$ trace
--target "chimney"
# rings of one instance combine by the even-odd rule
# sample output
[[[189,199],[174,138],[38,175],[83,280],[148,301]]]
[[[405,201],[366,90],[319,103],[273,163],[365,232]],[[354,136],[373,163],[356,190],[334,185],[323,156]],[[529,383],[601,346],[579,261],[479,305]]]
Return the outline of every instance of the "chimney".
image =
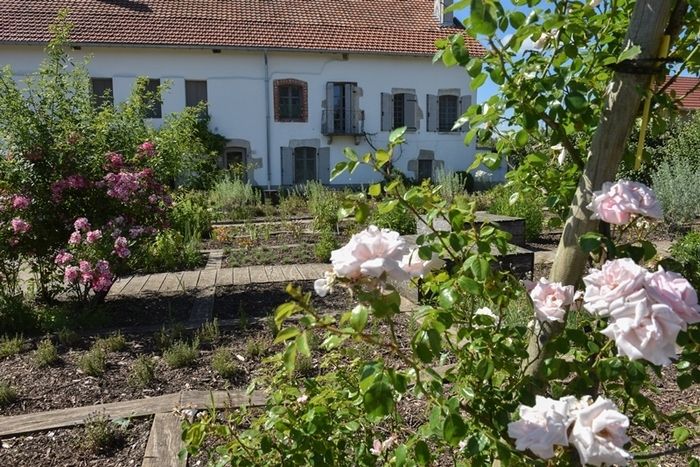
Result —
[[[435,17],[442,26],[453,26],[453,12],[445,12],[445,9],[453,4],[453,0],[434,0],[434,11],[433,13]]]

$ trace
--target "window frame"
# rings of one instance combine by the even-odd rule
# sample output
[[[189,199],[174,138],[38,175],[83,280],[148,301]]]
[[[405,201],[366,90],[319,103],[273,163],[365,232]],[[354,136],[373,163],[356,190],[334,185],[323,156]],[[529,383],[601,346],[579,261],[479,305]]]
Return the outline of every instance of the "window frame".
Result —
[[[299,146],[292,149],[293,165],[293,180],[294,184],[303,184],[309,181],[314,181],[318,180],[319,161],[318,160],[318,149],[311,146]],[[298,168],[300,158],[302,162],[303,170],[299,174]],[[310,170],[312,165],[314,170]],[[312,178],[308,176],[312,174]]]
[[[306,81],[294,79],[282,79],[273,81],[274,109],[274,117],[276,122],[297,122],[302,123],[308,121],[308,85]],[[284,87],[297,87],[299,90],[299,107],[300,111],[298,116],[289,116],[283,115],[282,108],[282,97],[281,92]]]
[[[103,106],[108,102],[112,107],[114,104],[114,82],[113,78],[97,77],[90,77],[91,91],[95,100],[96,106],[99,108]],[[108,82],[108,86],[104,86],[104,89],[102,93],[95,92],[95,82],[99,82],[104,84]],[[109,89],[109,100],[105,99],[105,91]]]
[[[156,97],[153,101],[153,106],[148,108],[145,115],[145,118],[150,119],[163,119],[162,104],[161,100],[158,95],[158,89],[161,85],[161,80],[159,79],[149,78],[146,85],[146,92],[154,93]]]
[[[437,131],[443,133],[449,133],[453,131],[452,129],[459,116],[459,96],[451,94],[438,95],[438,112]],[[453,108],[454,111],[452,116],[447,114],[448,111],[445,104],[448,100]]]

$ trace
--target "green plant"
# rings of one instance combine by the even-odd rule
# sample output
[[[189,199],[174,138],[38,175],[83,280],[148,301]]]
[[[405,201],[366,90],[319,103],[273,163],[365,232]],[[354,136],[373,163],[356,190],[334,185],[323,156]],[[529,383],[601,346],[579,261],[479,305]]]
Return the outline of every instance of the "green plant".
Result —
[[[660,163],[657,170],[651,175],[654,190],[663,207],[665,221],[675,227],[694,220],[700,211],[698,200],[700,196],[700,162],[684,157],[666,160]]]
[[[435,177],[435,182],[440,188],[440,194],[447,202],[452,202],[457,195],[464,195],[467,190],[467,185],[468,175],[463,172],[450,172],[441,167],[436,170]]]
[[[696,290],[700,290],[700,232],[690,232],[673,244],[670,251],[674,260],[679,264],[679,272],[687,279],[688,279]]]
[[[211,230],[211,214],[207,208],[207,196],[205,193],[193,191],[184,191],[177,194],[174,198],[174,203],[169,215],[171,227],[182,235],[186,243],[193,239],[198,240],[204,238],[208,238]]]
[[[80,335],[73,330],[64,327],[58,331],[57,335],[59,343],[65,347],[69,348],[73,348],[78,346],[81,340]]]
[[[199,341],[195,338],[191,343],[181,340],[176,342],[168,349],[163,352],[163,360],[172,368],[182,368],[192,366],[199,356]]]
[[[416,232],[417,221],[413,213],[401,205],[395,207],[391,210],[383,213],[376,209],[371,212],[368,223],[376,225],[378,227],[393,230],[403,235],[415,234]]]
[[[23,338],[20,336],[10,337],[5,335],[5,336],[0,337],[0,359],[2,359],[19,354],[22,350],[23,344]]]
[[[118,333],[113,334],[108,337],[96,340],[95,345],[97,347],[99,347],[106,351],[113,352],[120,352],[126,350],[128,346],[125,338],[120,332],[116,332]]]
[[[232,379],[241,372],[240,368],[236,361],[236,357],[231,349],[222,347],[215,350],[212,357],[211,365],[213,370],[225,379]]]
[[[299,216],[308,212],[309,209],[307,199],[302,196],[294,194],[289,194],[280,198],[278,209],[281,217],[287,219]]]
[[[37,314],[35,309],[29,301],[21,294],[10,294],[6,295],[1,292],[2,285],[0,285],[0,334],[31,333],[36,332],[39,327]],[[5,280],[1,270],[0,272],[0,283]]]
[[[4,407],[10,405],[18,399],[18,395],[15,389],[13,388],[7,383],[3,381],[0,381],[0,407]]]
[[[56,348],[50,339],[43,339],[37,346],[37,348],[34,354],[34,361],[38,368],[43,368],[56,364],[59,360],[59,356]]]
[[[219,326],[218,318],[214,318],[213,321],[208,321],[202,324],[202,325],[197,331],[196,335],[199,341],[206,344],[212,344],[219,340],[221,334]]]
[[[132,255],[131,262],[133,268],[142,270],[146,272],[171,271],[191,269],[198,267],[202,264],[203,259],[199,251],[199,240],[195,237],[186,242],[183,235],[176,231],[170,229],[166,229],[158,233],[149,244],[145,245],[145,250],[138,254]]]
[[[303,378],[312,376],[315,372],[316,369],[314,365],[314,362],[311,356],[299,354],[295,365],[295,372],[297,376]]]
[[[141,355],[133,362],[128,378],[128,382],[130,386],[141,389],[151,386],[155,380],[155,365],[153,359],[145,355]]]
[[[246,353],[249,359],[255,359],[263,355],[265,352],[266,345],[265,342],[257,338],[251,337],[246,340]]]
[[[95,377],[102,376],[106,370],[107,360],[105,351],[100,347],[94,346],[79,359],[79,367],[84,374]]]
[[[218,218],[231,220],[240,219],[246,219],[252,217],[256,207],[261,203],[261,199],[260,195],[249,182],[245,182],[237,178],[225,178],[214,185],[209,194],[209,202],[213,210]]]
[[[331,256],[331,252],[338,247],[334,232],[328,228],[325,228],[319,232],[317,243],[314,246],[314,251],[318,260],[325,263],[329,261]]]
[[[101,453],[109,452],[120,447],[124,444],[126,438],[126,434],[123,427],[116,423],[117,421],[112,421],[107,414],[103,413],[94,413],[88,416],[85,421],[81,441],[82,448],[90,452]]]
[[[499,185],[490,190],[494,196],[488,211],[492,213],[506,216],[519,217],[525,219],[525,239],[528,241],[536,240],[542,232],[544,217],[543,211],[544,203],[542,199],[535,195],[527,193],[517,193],[513,187],[509,185]]]
[[[314,229],[318,232],[328,229],[337,230],[338,216],[338,211],[341,206],[340,198],[337,192],[316,181],[310,181],[305,184],[305,189],[308,195],[308,202],[309,210],[314,219]]]
[[[164,326],[154,334],[153,338],[155,346],[158,350],[163,351],[171,347],[175,341],[182,339],[184,333],[184,329],[182,325],[177,324],[169,327]]]

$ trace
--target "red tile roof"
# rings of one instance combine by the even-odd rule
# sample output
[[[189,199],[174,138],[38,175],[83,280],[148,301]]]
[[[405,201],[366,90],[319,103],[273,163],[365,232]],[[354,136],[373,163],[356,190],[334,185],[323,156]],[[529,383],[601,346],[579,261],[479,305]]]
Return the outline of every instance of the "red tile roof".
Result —
[[[75,25],[70,40],[76,44],[230,48],[258,48],[415,55],[432,55],[435,51],[434,40],[462,31],[456,27],[442,27],[433,15],[433,0],[0,0],[0,43],[46,43],[49,38],[48,26],[55,20],[59,8],[69,8],[69,20]],[[482,55],[485,49],[477,42],[468,38],[471,54]]]
[[[675,80],[668,88],[667,91],[677,102],[678,107],[683,110],[696,110],[700,109],[700,78],[679,76]]]

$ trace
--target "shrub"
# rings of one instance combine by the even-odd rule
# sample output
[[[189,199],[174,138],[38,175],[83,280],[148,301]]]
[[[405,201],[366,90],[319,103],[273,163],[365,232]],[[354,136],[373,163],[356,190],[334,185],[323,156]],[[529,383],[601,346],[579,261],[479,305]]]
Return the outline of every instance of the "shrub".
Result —
[[[416,219],[413,213],[400,205],[397,205],[396,207],[387,213],[380,213],[375,209],[370,216],[369,223],[377,226],[381,228],[385,228],[396,231],[402,235],[416,234]]]
[[[237,178],[227,178],[215,184],[209,194],[209,202],[214,212],[218,219],[234,220],[237,219],[246,219],[252,217],[257,206],[261,203],[261,199],[260,195],[249,182],[244,182]]]
[[[151,386],[155,379],[155,365],[152,358],[141,354],[134,362],[128,377],[128,382],[130,386],[140,389]]]
[[[700,232],[690,232],[682,238],[674,243],[671,248],[671,254],[680,267],[679,272],[691,283],[696,290],[700,290]]]
[[[664,218],[671,226],[676,227],[693,220],[700,211],[698,201],[700,197],[700,176],[698,163],[688,158],[680,158],[666,160],[660,163],[658,168],[652,175],[653,188],[664,209]]]
[[[176,342],[168,349],[163,354],[163,360],[172,368],[181,368],[193,365],[199,356],[199,342],[196,338],[191,344],[181,340]]]
[[[510,199],[515,192],[511,186],[507,185],[499,185],[491,190],[495,196],[488,210],[494,214],[523,218],[525,221],[525,236],[526,240],[531,241],[537,239],[542,231],[544,219],[543,211],[544,205],[544,201],[538,197],[528,193],[520,193],[516,201],[513,204]]]
[[[59,360],[59,356],[56,348],[50,339],[43,339],[38,345],[36,350],[34,354],[34,361],[38,368],[43,368],[48,367],[56,364]]]
[[[441,167],[436,170],[436,179],[435,183],[440,186],[440,194],[446,201],[451,202],[455,199],[456,196],[465,194],[467,187],[467,175],[463,172],[454,172],[448,171]]]
[[[134,255],[133,267],[147,272],[170,271],[194,269],[202,264],[202,257],[199,251],[199,241],[193,238],[187,243],[181,233],[168,229],[159,233],[147,246],[144,254]]]
[[[284,218],[288,218],[295,217],[308,212],[309,211],[307,200],[302,196],[295,194],[289,194],[281,197],[278,209],[281,217]]]
[[[101,347],[94,346],[90,350],[81,357],[79,361],[79,367],[82,371],[84,373],[90,376],[97,377],[102,376],[106,369],[106,355],[104,351]]]
[[[0,339],[0,359],[2,359],[19,354],[22,350],[23,344],[23,340],[21,336],[10,337],[8,336],[2,336]]]
[[[317,243],[315,244],[314,249],[315,254],[319,261],[324,262],[328,262],[331,256],[331,252],[337,248],[337,244],[336,237],[333,231],[328,228],[324,228],[320,232]]]
[[[4,407],[9,405],[16,401],[18,397],[16,390],[7,383],[0,380],[0,407]]]
[[[250,359],[254,359],[263,355],[264,354],[266,345],[262,340],[255,338],[249,338],[246,342],[246,351],[247,355]]]
[[[66,328],[62,328],[57,334],[59,343],[67,348],[72,348],[77,347],[81,340],[81,339],[78,333],[70,329]]]
[[[90,415],[85,421],[81,443],[84,449],[92,452],[99,453],[109,452],[123,445],[126,437],[123,429],[109,418],[105,413],[96,413]]]
[[[99,339],[95,342],[95,346],[99,347],[106,351],[113,352],[120,352],[126,350],[128,346],[126,340],[123,335],[119,332],[118,332],[108,337]]]
[[[241,371],[236,361],[236,358],[231,349],[227,348],[217,348],[213,354],[211,364],[213,370],[225,379],[232,379]]]
[[[308,197],[308,202],[309,210],[314,219],[314,228],[317,232],[321,232],[326,229],[337,230],[338,216],[338,211],[341,206],[340,198],[337,192],[316,181],[308,181],[305,187]]]
[[[308,377],[312,376],[315,370],[314,363],[312,358],[306,355],[298,354],[295,367],[295,372],[298,377]]]
[[[0,333],[14,334],[19,333],[33,333],[39,328],[37,314],[31,304],[27,302],[21,294],[13,295],[4,295],[0,292]],[[3,282],[3,276],[0,272],[0,282]]]
[[[217,341],[220,337],[220,330],[217,317],[211,322],[208,321],[203,324],[197,332],[197,338],[201,343],[211,344]]]
[[[195,239],[209,238],[211,227],[211,214],[207,208],[207,197],[204,193],[192,191],[184,191],[175,196],[174,201],[169,217],[171,228],[181,234],[186,242]]]
[[[163,326],[160,330],[155,333],[153,338],[156,348],[161,351],[164,351],[171,347],[175,342],[183,337],[184,333],[184,328],[180,325],[174,325],[176,326],[167,327]]]

